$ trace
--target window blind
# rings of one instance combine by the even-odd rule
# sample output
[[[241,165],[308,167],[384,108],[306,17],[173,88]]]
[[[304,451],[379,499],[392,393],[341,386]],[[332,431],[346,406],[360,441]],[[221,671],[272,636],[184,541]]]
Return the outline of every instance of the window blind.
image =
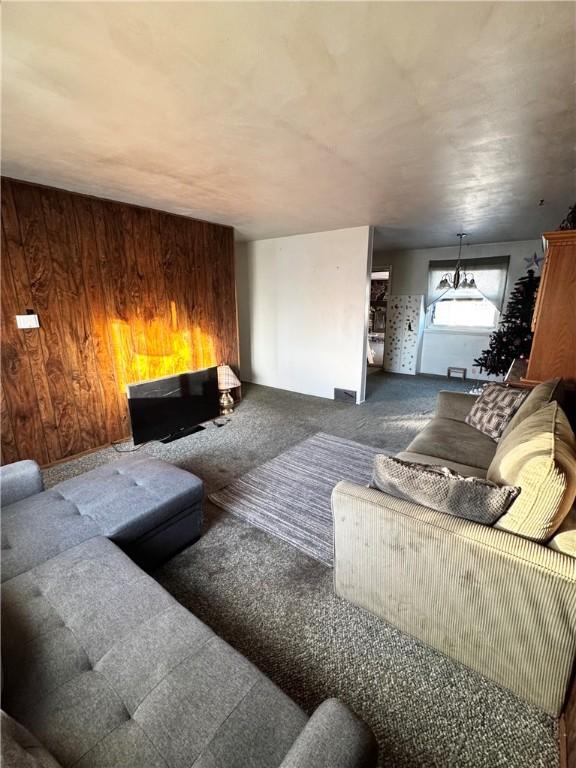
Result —
[[[452,276],[457,264],[457,260],[430,260],[429,265],[427,307],[433,304],[440,299],[473,298],[485,297],[501,312],[505,294],[510,256],[506,256],[478,258],[476,259],[462,259],[461,264],[461,271],[473,274],[477,289],[466,288],[450,289],[438,289],[438,285],[444,274],[448,273]]]

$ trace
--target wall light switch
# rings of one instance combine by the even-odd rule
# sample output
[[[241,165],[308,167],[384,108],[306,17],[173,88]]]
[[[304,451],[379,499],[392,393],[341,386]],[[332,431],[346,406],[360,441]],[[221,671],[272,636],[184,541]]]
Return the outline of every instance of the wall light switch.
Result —
[[[36,314],[27,314],[23,315],[16,315],[16,324],[19,329],[31,329],[40,327],[38,315]]]

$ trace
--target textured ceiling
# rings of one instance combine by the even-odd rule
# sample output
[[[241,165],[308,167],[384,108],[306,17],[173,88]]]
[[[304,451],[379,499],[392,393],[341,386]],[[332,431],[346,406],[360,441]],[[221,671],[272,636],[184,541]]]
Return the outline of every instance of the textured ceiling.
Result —
[[[437,246],[456,243],[455,232],[466,230],[472,243],[534,238],[543,230],[556,227],[575,197],[575,4],[562,2],[244,3],[101,3],[3,2],[3,173],[9,176],[146,205],[233,225],[242,240],[375,224],[378,248]]]

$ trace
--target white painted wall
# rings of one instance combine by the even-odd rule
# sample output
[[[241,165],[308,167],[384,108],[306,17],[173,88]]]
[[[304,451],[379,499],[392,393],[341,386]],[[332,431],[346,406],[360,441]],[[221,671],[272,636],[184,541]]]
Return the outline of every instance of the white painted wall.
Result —
[[[488,345],[490,331],[485,332],[452,330],[448,331],[426,328],[423,335],[420,367],[419,372],[446,376],[448,366],[467,367],[468,377],[484,379],[495,378],[479,373],[473,362]],[[375,252],[373,258],[373,269],[389,265],[392,267],[391,280],[391,292],[395,294],[426,294],[427,288],[429,261],[441,259],[457,259],[459,246],[449,247],[396,252]],[[525,273],[527,265],[523,259],[536,253],[542,256],[542,244],[540,240],[522,241],[468,245],[463,246],[462,258],[469,259],[492,256],[510,255],[510,261],[505,303],[517,279]]]
[[[358,403],[365,398],[366,336],[372,244],[372,229],[367,226],[355,228],[236,244],[236,277],[240,342],[241,376],[243,380],[311,395],[333,398],[334,388],[355,389]]]

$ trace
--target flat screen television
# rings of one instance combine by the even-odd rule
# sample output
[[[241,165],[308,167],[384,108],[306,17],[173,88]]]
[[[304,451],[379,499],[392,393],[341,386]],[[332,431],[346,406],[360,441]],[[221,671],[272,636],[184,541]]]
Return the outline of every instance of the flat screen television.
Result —
[[[219,416],[220,412],[217,367],[213,367],[194,372],[188,372],[128,385],[127,390],[129,410],[134,444],[139,444],[153,440],[169,441],[201,429],[200,425]]]

